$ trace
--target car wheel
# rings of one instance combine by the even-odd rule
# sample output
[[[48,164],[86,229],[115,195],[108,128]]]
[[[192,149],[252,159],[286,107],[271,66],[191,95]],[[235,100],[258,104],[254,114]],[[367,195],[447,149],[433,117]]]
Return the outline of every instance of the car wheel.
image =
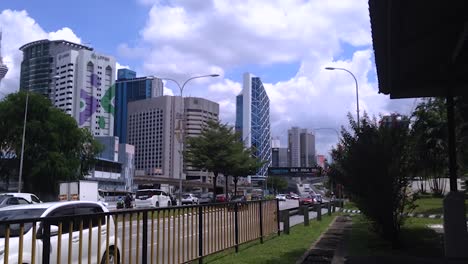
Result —
[[[168,202],[167,206],[170,207],[171,206],[171,202],[168,201]]]
[[[109,260],[110,261],[106,262],[106,252],[104,252],[101,262],[101,264],[107,264],[105,263],[114,264],[120,264],[120,258],[118,250],[117,251],[117,259],[114,258],[114,248],[110,248],[109,251]]]
[[[156,202],[155,205],[155,207],[159,207],[159,202]]]

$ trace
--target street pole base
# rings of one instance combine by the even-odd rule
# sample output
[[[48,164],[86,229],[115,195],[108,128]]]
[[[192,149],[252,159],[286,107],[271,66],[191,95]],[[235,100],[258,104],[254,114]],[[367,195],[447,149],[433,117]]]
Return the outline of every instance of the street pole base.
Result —
[[[468,240],[466,216],[465,203],[465,194],[462,192],[454,192],[452,191],[445,197],[443,202],[444,208],[444,240],[445,256],[449,258],[468,258]]]

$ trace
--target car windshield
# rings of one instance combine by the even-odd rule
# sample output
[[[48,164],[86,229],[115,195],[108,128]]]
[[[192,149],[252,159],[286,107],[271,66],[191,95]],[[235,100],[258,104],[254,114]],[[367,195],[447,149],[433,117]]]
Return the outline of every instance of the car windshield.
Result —
[[[155,195],[161,195],[161,191],[157,190],[140,190],[142,191],[137,191],[136,196],[137,199],[142,198],[147,198],[151,197]]]
[[[184,199],[190,198],[191,195],[189,194],[183,194],[182,197]]]
[[[206,193],[204,193],[199,196],[202,198],[210,198],[210,194]]]
[[[236,196],[232,197],[232,200],[239,200],[243,198],[243,196]]]
[[[38,218],[43,214],[46,209],[42,208],[40,209],[24,209],[10,210],[0,211],[0,222],[11,220],[16,220],[32,218]],[[9,226],[10,228],[10,237],[15,237],[20,235],[20,224],[13,224]],[[6,233],[6,224],[0,224],[0,238],[4,238]],[[24,233],[28,232],[32,228],[32,223],[24,223]]]
[[[310,198],[310,195],[308,194],[303,194],[302,193],[301,198]]]
[[[11,197],[14,197],[11,195],[0,195],[0,203],[1,203],[5,200]]]

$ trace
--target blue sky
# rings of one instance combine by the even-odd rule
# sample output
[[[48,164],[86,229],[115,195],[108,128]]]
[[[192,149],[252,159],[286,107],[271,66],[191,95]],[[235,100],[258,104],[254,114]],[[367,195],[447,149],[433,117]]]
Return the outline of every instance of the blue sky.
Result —
[[[129,66],[141,76],[146,74],[174,78],[182,82],[190,76],[200,74],[219,73],[220,77],[192,82],[184,94],[208,98],[220,104],[220,115],[223,122],[234,123],[235,97],[242,89],[242,73],[250,72],[262,79],[270,99],[272,135],[280,137],[284,146],[286,139],[286,131],[291,125],[311,129],[325,127],[336,129],[347,125],[346,113],[356,113],[354,80],[344,72],[322,70],[326,66],[343,67],[353,72],[359,81],[360,109],[374,115],[409,111],[413,102],[401,101],[389,101],[388,96],[378,95],[367,4],[367,0],[307,1],[251,0],[238,1],[226,0],[99,0],[62,1],[58,0],[1,0],[0,5],[0,25],[3,29],[3,57],[10,70],[0,85],[2,94],[18,90],[19,69],[22,56],[18,49],[21,45],[39,38],[60,38],[91,45],[97,51],[115,57],[119,65]],[[327,153],[337,140],[333,130],[317,132],[317,148],[319,153]],[[167,82],[166,94],[178,93],[171,84]]]

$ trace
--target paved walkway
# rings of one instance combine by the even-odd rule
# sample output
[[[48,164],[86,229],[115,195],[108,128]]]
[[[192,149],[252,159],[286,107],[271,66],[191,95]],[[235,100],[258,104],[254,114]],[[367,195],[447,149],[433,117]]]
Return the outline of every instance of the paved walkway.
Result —
[[[349,233],[351,229],[352,223],[350,216],[338,216],[332,223],[326,232],[321,235],[315,244],[310,248],[296,264],[347,264],[369,264],[373,263],[380,264],[391,264],[395,263],[402,264],[421,264],[425,263],[430,264],[442,263],[453,264],[464,264],[468,263],[466,259],[462,260],[458,259],[436,258],[429,258],[405,256],[395,256],[391,255],[387,256],[348,256],[347,247]]]

